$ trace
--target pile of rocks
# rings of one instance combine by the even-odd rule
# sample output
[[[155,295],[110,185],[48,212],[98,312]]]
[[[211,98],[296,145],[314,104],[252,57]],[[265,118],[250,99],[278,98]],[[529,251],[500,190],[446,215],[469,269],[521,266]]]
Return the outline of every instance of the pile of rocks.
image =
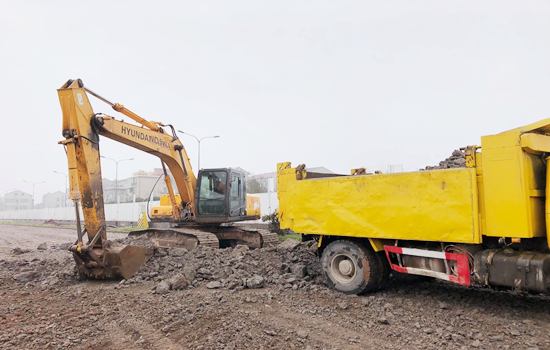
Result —
[[[314,290],[324,283],[316,253],[316,241],[300,242],[294,239],[288,239],[276,247],[272,247],[250,250],[248,246],[240,245],[233,248],[215,249],[205,246],[200,246],[190,252],[184,248],[172,248],[168,249],[156,248],[153,256],[145,266],[140,269],[130,280],[120,282],[119,289],[126,285],[156,282],[152,288],[155,293],[164,294],[174,290],[204,286],[210,289],[226,288],[231,290],[256,289],[269,285],[278,286],[282,289],[303,289]],[[129,238],[122,243],[139,245],[145,243],[143,238],[137,240]]]
[[[209,289],[223,288],[232,290],[257,289],[269,285],[279,286],[280,289],[295,289],[317,290],[324,282],[316,252],[316,241],[302,242],[295,239],[288,239],[277,246],[251,250],[248,246],[240,245],[233,248],[216,249],[205,246],[199,246],[191,252],[184,248],[154,248],[154,255],[130,280],[122,280],[115,288],[119,289],[130,285],[151,283],[153,292],[159,294],[165,294],[173,291],[203,286]],[[80,280],[70,254],[56,246],[46,252],[41,252],[41,256],[26,251],[16,252],[22,259],[0,261],[0,266],[5,278],[7,273],[16,281],[22,283],[32,283],[43,287],[73,284]],[[115,242],[121,244],[127,244],[143,246],[153,246],[146,235],[129,237]],[[29,259],[24,259],[27,254]]]
[[[16,248],[11,252],[13,256],[17,256],[21,259],[14,259],[0,260],[0,280],[6,278],[10,278],[22,284],[30,283],[32,286],[45,287],[73,284],[81,279],[76,271],[74,262],[71,255],[67,251],[51,250],[37,255],[35,251],[27,250],[23,250]]]
[[[466,167],[465,156],[464,152],[459,150],[454,150],[451,156],[448,158],[440,162],[438,166],[426,166],[425,170],[445,169]]]

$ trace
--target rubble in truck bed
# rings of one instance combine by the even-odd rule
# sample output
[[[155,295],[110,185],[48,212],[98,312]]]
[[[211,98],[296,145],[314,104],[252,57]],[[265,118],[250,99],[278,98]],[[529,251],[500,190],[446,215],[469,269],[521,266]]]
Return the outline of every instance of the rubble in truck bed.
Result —
[[[465,154],[462,150],[454,150],[451,156],[440,162],[438,166],[426,166],[425,169],[420,170],[431,170],[442,169],[459,168],[466,167]]]

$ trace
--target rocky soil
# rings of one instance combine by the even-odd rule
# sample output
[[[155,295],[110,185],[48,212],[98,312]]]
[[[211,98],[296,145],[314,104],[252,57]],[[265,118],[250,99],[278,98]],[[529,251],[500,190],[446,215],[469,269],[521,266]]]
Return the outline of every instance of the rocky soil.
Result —
[[[239,247],[220,250],[201,248],[190,251],[183,249],[158,249],[146,265],[128,281],[97,281],[81,280],[75,272],[72,259],[62,243],[43,238],[45,229],[38,227],[31,228],[36,234],[33,248],[20,251],[6,248],[6,242],[24,230],[20,226],[0,225],[0,296],[0,349],[316,349],[550,349],[550,300],[548,296],[522,294],[478,288],[467,288],[443,282],[404,283],[394,280],[386,290],[364,296],[347,296],[331,291],[325,286],[314,251],[310,244],[290,240],[278,246],[255,250]],[[151,244],[144,236],[121,240],[140,245]]]
[[[445,169],[466,167],[465,155],[463,151],[459,150],[454,150],[451,156],[440,162],[438,166],[426,166],[425,170]]]

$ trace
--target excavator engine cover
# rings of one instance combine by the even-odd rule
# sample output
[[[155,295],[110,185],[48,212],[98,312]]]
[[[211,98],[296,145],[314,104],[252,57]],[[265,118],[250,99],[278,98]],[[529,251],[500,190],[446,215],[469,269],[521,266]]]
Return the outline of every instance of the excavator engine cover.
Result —
[[[129,279],[153,254],[152,248],[128,245],[117,245],[107,240],[102,248],[94,248],[88,251],[79,252],[76,246],[71,247],[79,274],[83,275],[89,278],[100,279],[121,279],[119,278]]]

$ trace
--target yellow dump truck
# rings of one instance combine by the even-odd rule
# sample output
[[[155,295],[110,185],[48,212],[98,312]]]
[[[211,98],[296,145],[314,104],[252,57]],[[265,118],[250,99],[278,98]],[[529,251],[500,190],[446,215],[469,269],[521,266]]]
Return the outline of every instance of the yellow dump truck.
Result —
[[[546,200],[550,189],[547,163],[550,155],[550,118],[542,121],[498,134],[481,137],[481,146],[471,146],[464,149],[465,167],[459,168],[387,174],[367,174],[361,169],[353,169],[350,175],[335,175],[308,173],[303,165],[293,169],[290,163],[279,163],[277,173],[279,206],[278,215],[281,227],[304,235],[304,239],[318,239],[318,250],[323,270],[328,282],[334,289],[347,294],[359,294],[383,288],[391,273],[397,276],[415,275],[433,277],[465,285],[507,286],[519,290],[547,292],[550,286],[550,266],[549,231],[550,207]]]

